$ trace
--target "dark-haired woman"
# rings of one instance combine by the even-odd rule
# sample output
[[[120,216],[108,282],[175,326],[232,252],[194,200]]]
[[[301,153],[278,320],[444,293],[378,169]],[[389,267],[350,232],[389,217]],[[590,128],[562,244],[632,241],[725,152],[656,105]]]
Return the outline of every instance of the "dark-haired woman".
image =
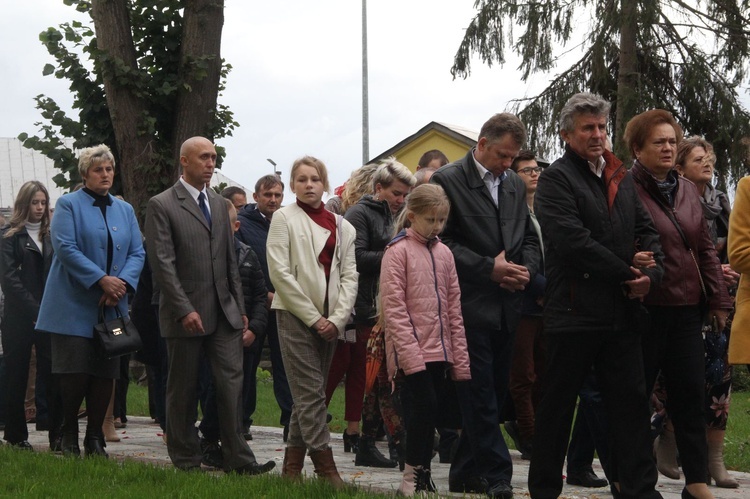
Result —
[[[48,334],[34,331],[53,253],[50,241],[50,216],[48,191],[40,181],[29,181],[22,185],[16,197],[13,214],[8,225],[3,227],[0,239],[0,282],[5,297],[4,316],[2,322],[2,342],[6,368],[6,386],[0,387],[7,395],[7,416],[4,439],[18,449],[33,450],[29,442],[24,406],[32,346],[36,349],[37,370],[47,389],[46,397],[49,409],[49,443],[53,450],[59,450],[60,409],[58,400],[59,395],[51,375],[50,338]]]

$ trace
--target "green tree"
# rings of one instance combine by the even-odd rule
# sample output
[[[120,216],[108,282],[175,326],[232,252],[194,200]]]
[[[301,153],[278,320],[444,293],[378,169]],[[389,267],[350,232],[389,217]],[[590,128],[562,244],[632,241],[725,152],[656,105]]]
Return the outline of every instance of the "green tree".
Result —
[[[631,157],[621,142],[625,124],[635,114],[651,108],[664,108],[673,113],[689,135],[702,135],[714,144],[718,158],[717,167],[723,185],[728,174],[735,179],[747,172],[747,144],[744,138],[750,136],[750,115],[738,100],[738,89],[746,80],[746,68],[750,55],[749,33],[749,0],[536,0],[476,0],[477,14],[469,25],[455,57],[451,71],[454,76],[469,77],[471,57],[475,54],[486,64],[504,64],[506,51],[510,49],[522,59],[519,68],[524,83],[533,75],[554,70],[560,53],[556,47],[581,54],[579,58],[555,77],[549,85],[536,96],[514,100],[510,106],[528,126],[531,146],[546,155],[559,147],[557,116],[563,104],[574,92],[589,91],[599,93],[614,103],[611,117],[616,154],[624,158]],[[514,29],[521,32],[514,37]]]
[[[80,181],[73,149],[104,143],[111,147],[116,157],[118,178],[114,190],[123,194],[142,217],[148,199],[173,183],[178,175],[180,143],[191,136],[200,135],[215,139],[230,135],[236,125],[231,111],[216,103],[230,66],[224,65],[220,55],[221,32],[223,25],[223,0],[62,0],[90,16],[93,23],[70,22],[42,32],[39,37],[58,65],[46,64],[43,74],[69,80],[76,118],[68,117],[53,99],[43,95],[35,98],[44,121],[38,123],[42,136],[19,135],[25,146],[39,151],[51,158],[62,172],[54,178],[59,185],[70,186]]]

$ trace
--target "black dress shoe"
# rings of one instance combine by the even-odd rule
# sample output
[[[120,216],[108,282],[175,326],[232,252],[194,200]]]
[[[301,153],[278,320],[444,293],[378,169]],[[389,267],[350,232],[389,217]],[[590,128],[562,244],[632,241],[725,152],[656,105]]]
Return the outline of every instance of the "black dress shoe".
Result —
[[[58,435],[54,435],[50,436],[50,451],[53,452],[58,453],[62,451],[62,436],[63,435],[59,434]]]
[[[84,450],[86,457],[99,457],[108,458],[108,455],[104,449],[106,447],[106,443],[103,434],[87,434],[84,439]]]
[[[63,434],[61,443],[61,447],[62,453],[64,457],[72,457],[79,458],[81,455],[81,453],[78,442],[78,434],[77,433],[73,434]]]
[[[287,425],[285,425],[283,429],[283,442],[287,443],[289,432],[289,426]]]
[[[34,452],[33,446],[26,440],[12,443],[9,444],[14,448],[21,450],[30,451]]]
[[[566,480],[567,484],[580,486],[588,488],[600,488],[609,485],[608,480],[599,477],[594,473],[592,469],[587,469],[580,472],[569,473]]]
[[[241,467],[230,470],[229,469],[229,473],[237,474],[242,475],[258,475],[266,473],[274,469],[276,465],[275,461],[267,461],[266,463],[262,464],[255,462],[247,464]]]
[[[513,492],[512,487],[508,481],[504,480],[501,480],[496,483],[488,486],[486,493],[488,497],[492,498],[507,499],[513,499]]]
[[[202,450],[201,462],[205,465],[210,467],[219,468],[223,468],[223,456],[219,441],[211,441],[202,437],[200,442],[201,452]]]
[[[199,466],[193,466],[177,467],[176,465],[175,469],[182,472],[199,473],[203,473],[203,469]]]
[[[458,480],[449,480],[449,491],[459,493],[474,493],[483,494],[487,492],[488,486],[487,480],[479,476],[472,476],[462,481]]]

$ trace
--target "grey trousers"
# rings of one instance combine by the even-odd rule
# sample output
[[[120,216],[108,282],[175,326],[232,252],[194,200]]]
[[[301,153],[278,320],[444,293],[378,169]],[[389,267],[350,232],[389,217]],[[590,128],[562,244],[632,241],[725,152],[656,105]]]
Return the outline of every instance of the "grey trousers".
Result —
[[[327,449],[329,445],[330,435],[326,419],[327,412],[325,391],[328,373],[336,347],[337,341],[327,342],[292,314],[283,310],[277,310],[278,333],[282,356],[293,400],[288,439],[288,447],[306,447],[310,453]]]
[[[166,338],[168,357],[168,374],[166,399],[167,421],[167,444],[169,456],[176,468],[188,469],[200,466],[202,455],[195,422],[198,399],[198,372],[202,350],[208,358],[215,381],[221,441],[225,469],[230,470],[257,461],[242,434],[240,407],[243,369],[242,344],[240,332],[232,328],[223,316],[219,321],[217,330],[211,334],[187,338]]]

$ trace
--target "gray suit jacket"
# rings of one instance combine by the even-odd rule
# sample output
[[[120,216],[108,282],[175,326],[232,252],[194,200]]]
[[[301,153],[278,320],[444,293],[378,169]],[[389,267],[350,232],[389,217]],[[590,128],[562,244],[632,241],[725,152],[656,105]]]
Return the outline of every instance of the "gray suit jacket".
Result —
[[[194,311],[199,313],[206,333],[211,335],[216,329],[222,312],[231,326],[240,331],[243,327],[241,316],[245,314],[241,285],[234,247],[233,232],[230,226],[225,200],[207,188],[212,221],[211,229],[197,204],[179,180],[173,187],[151,198],[148,204],[145,228],[149,262],[153,272],[154,280],[161,292],[159,307],[161,333],[163,337],[184,337],[193,336],[185,331],[180,322],[184,316]]]

